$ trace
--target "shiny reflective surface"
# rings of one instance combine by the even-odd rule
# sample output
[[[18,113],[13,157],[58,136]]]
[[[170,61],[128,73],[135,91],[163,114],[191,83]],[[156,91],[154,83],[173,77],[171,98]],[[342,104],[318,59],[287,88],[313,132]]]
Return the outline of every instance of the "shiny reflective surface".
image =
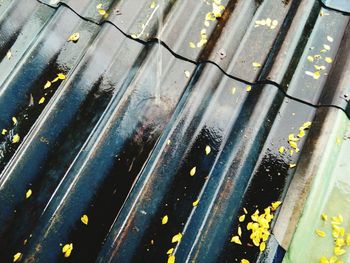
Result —
[[[45,1],[46,5],[33,0],[2,1],[0,5],[0,70],[0,140],[0,261],[10,262],[19,251],[23,262],[166,262],[172,254],[177,261],[228,262],[245,258],[253,262],[281,262],[284,252],[280,245],[280,235],[271,235],[263,252],[253,245],[246,227],[250,215],[257,209],[262,211],[274,201],[290,200],[287,193],[295,183],[295,172],[304,167],[308,148],[320,136],[314,133],[320,128],[316,104],[339,108],[334,111],[349,110],[347,101],[349,60],[349,18],[343,14],[322,8],[318,1],[187,1],[141,1],[137,3],[128,1],[75,1]],[[298,140],[299,152],[292,149],[288,140],[291,133],[298,134],[301,126],[308,121],[313,123]],[[307,56],[320,54],[331,57],[333,62],[320,61],[311,64]],[[239,225],[242,229],[241,245],[230,242]],[[312,78],[304,72],[314,70],[315,66],[322,67],[319,79]],[[62,251],[64,245],[72,243],[74,248],[67,259]],[[270,224],[271,234],[278,223],[279,208]],[[248,210],[247,221],[238,222],[244,208]],[[282,223],[282,229],[295,229],[295,225]],[[178,233],[182,234],[181,242],[171,242]],[[70,35],[78,33],[78,39],[69,42]],[[287,151],[279,152],[282,145]]]
[[[328,7],[339,11],[344,12],[350,13],[350,8],[349,4],[347,0],[322,0],[323,3]]]

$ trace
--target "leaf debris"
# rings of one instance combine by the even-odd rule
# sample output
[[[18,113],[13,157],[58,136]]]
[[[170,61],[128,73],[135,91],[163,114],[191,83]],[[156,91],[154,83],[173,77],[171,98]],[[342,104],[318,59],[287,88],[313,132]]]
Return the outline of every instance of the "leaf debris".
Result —
[[[179,234],[174,235],[172,239],[172,243],[179,243],[181,240],[183,235],[181,233],[177,233]]]
[[[81,221],[83,224],[88,225],[89,219],[87,215],[85,214],[81,216]]]
[[[79,32],[75,32],[77,33],[73,33],[72,36],[71,34],[67,41],[69,42],[73,42],[76,43],[79,39],[80,38],[80,34]]]
[[[211,148],[208,144],[205,148],[205,151],[206,155],[209,155],[211,151]]]
[[[15,134],[12,139],[12,143],[14,144],[19,142],[20,140],[20,136],[17,134]]]
[[[65,244],[62,249],[62,253],[63,253],[65,258],[67,258],[71,255],[73,248],[73,243],[69,243],[71,244]]]
[[[271,203],[271,205],[264,209],[264,213],[260,214],[259,210],[256,210],[251,216],[252,221],[247,223],[246,227],[248,231],[251,231],[250,238],[255,246],[258,247],[260,251],[264,251],[266,248],[266,242],[270,234],[269,227],[270,229],[270,223],[274,216],[272,212],[276,210],[280,206],[282,202],[277,200],[276,202]],[[238,226],[238,235],[233,235],[230,241],[231,243],[235,243],[239,245],[243,245],[240,239],[241,233],[242,235],[242,230],[240,226]],[[244,215],[239,217],[239,221],[242,223],[244,220]]]
[[[162,219],[162,225],[164,225],[168,223],[168,217],[166,214]]]
[[[25,195],[26,199],[29,199],[30,198],[32,194],[32,190],[30,189],[28,189]]]
[[[190,41],[189,44],[190,48],[200,48],[207,44],[208,40],[207,32],[205,27],[209,27],[211,22],[216,21],[216,19],[222,17],[222,15],[225,9],[225,6],[221,4],[221,0],[213,0],[212,5],[211,3],[212,10],[209,12],[205,14],[204,21],[204,26],[201,30],[200,32],[200,36],[198,41]]]
[[[12,55],[11,50],[7,50],[9,51],[6,53],[6,58],[10,60],[12,57]]]
[[[196,173],[196,167],[193,167],[190,171],[190,176],[194,176]]]
[[[13,257],[13,262],[17,262],[21,259],[23,254],[19,252],[17,252]]]

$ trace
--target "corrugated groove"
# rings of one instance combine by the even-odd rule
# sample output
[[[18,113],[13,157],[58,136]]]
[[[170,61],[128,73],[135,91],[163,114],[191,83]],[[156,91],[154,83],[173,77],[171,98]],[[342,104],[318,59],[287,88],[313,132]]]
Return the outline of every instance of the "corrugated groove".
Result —
[[[190,3],[184,3],[178,4],[171,1],[164,9],[165,17],[169,17],[170,23],[166,22],[167,27],[174,28],[171,30],[166,30],[172,34],[162,33],[161,39],[163,40],[160,42],[181,59],[187,60],[197,64],[200,63],[213,63],[221,68],[229,76],[237,80],[249,83],[253,83],[256,81],[247,77],[252,71],[247,71],[247,75],[239,76],[241,75],[228,71],[222,67],[226,64],[220,61],[225,61],[225,59],[215,59],[215,57],[222,57],[222,52],[226,53],[225,49],[221,48],[217,44],[218,50],[214,51],[203,49],[203,55],[208,54],[208,51],[214,59],[207,60],[205,56],[203,57],[200,56],[198,60],[193,60],[193,50],[188,47],[189,39],[193,38],[193,33],[192,28],[196,28],[196,26],[192,26],[190,31],[182,30],[181,39],[177,38],[176,40],[167,37],[179,36],[179,34],[173,34],[180,28],[179,23],[183,25],[183,19],[187,14],[178,10],[193,10],[189,7]],[[158,20],[154,19],[149,20],[154,16],[154,9],[150,8],[150,3],[146,0],[142,5],[137,5],[139,9],[135,10],[135,5],[130,2],[116,2],[113,6],[109,1],[106,7],[110,6],[110,11],[111,15],[106,22],[111,22],[117,28],[130,37],[132,36],[141,42],[146,41],[146,43],[157,43],[158,39],[153,37],[157,36]],[[263,30],[258,31],[254,30],[255,20],[254,19],[245,35],[246,42],[249,42],[244,45],[240,45],[241,55],[237,54],[237,57],[241,57],[241,62],[246,63],[246,60],[250,61],[247,56],[253,56],[250,60],[254,59],[259,60],[258,57],[265,52],[254,54],[254,52],[244,52],[244,47],[249,47],[251,43],[255,43],[263,38],[265,41],[258,44],[260,52],[262,44],[268,47],[267,39],[274,41],[273,37],[265,35],[265,38],[259,37],[260,32],[263,32]],[[260,12],[267,14],[279,5],[287,5],[283,2],[277,0],[275,4],[273,1],[265,1],[259,9],[256,16],[258,17]],[[287,96],[298,101],[307,103],[310,105],[336,107],[345,110],[342,103],[339,105],[330,104],[332,105],[314,104],[307,98],[293,94],[287,94]],[[208,47],[211,47],[210,40],[212,39],[214,43],[219,43],[221,39],[216,39],[217,32],[221,32],[221,28],[223,28],[226,23],[226,19],[231,16],[225,16],[224,12],[223,19],[217,25],[216,30],[214,30],[210,36]],[[265,84],[269,83],[275,85],[283,91],[287,90],[288,83],[271,82],[271,79],[262,78],[255,83]],[[293,12],[291,9],[290,15],[286,17],[284,27],[288,28]],[[146,25],[151,29],[145,33],[141,26],[145,21],[150,22]],[[303,45],[303,40],[307,39],[305,36],[300,34],[302,31],[299,30],[299,34],[292,34],[293,37],[302,36],[300,44]],[[235,7],[236,2],[231,0],[226,11],[230,14],[230,6]],[[194,15],[192,12],[189,18],[195,18],[196,24],[198,24],[200,15]],[[300,49],[296,49],[296,54],[293,58],[299,59],[298,53]],[[273,50],[272,50],[268,61],[273,60]],[[280,15],[278,13],[284,14],[281,12],[273,12],[272,16]],[[319,7],[320,2],[316,0],[314,5]],[[266,62],[265,69],[272,66]],[[294,20],[297,24],[300,29],[300,21]],[[299,1],[289,1],[296,5],[297,5]],[[196,0],[196,6],[198,7],[202,6]],[[173,44],[182,43],[181,46],[173,46]],[[70,3],[70,1],[61,3],[65,5]],[[250,32],[254,32],[250,38],[249,36]],[[221,35],[221,38],[226,38],[226,35]],[[279,34],[283,36],[283,29]],[[201,13],[202,7],[197,12]],[[333,16],[337,16],[337,12],[335,12]],[[230,17],[232,22],[234,16]],[[286,10],[285,8],[281,8],[282,11]],[[142,31],[142,34],[135,32]],[[269,7],[272,3],[273,8]],[[304,35],[307,31],[303,30]],[[309,1],[300,1],[304,3]],[[181,14],[176,16],[172,14]],[[242,30],[241,26],[238,32]],[[240,3],[238,0],[238,8]],[[315,14],[315,12],[311,12],[311,14]],[[180,16],[180,20],[176,18]],[[274,47],[278,50],[278,46]],[[188,25],[192,23],[185,23]],[[137,28],[134,27],[138,24]],[[318,36],[315,32],[314,35]],[[250,1],[244,1],[247,3]],[[170,15],[168,13],[170,9]],[[137,17],[135,13],[138,13]],[[279,41],[275,42],[279,44]],[[289,54],[293,54],[290,51]]]
[[[10,34],[1,39],[1,53],[4,58],[10,46],[13,54],[9,68],[6,58],[0,62],[5,71],[0,76],[2,80],[0,121],[10,128],[2,143],[2,168],[7,164],[1,175],[0,259],[9,262],[18,250],[24,253],[23,262],[45,262],[64,261],[59,243],[74,242],[74,252],[69,260],[90,262],[96,258],[101,262],[157,260],[167,258],[166,251],[172,246],[170,237],[181,231],[184,235],[182,242],[176,246],[174,254],[179,261],[232,262],[232,255],[262,261],[266,259],[256,248],[237,246],[228,242],[237,229],[237,217],[245,206],[251,213],[258,204],[260,209],[284,197],[294,173],[289,164],[298,162],[299,153],[278,155],[279,146],[286,144],[289,133],[295,132],[304,122],[313,120],[317,106],[347,108],[346,98],[338,99],[348,81],[348,65],[343,55],[348,45],[348,17],[332,11],[325,17],[318,17],[320,7],[317,1],[293,1],[286,5],[277,0],[265,1],[258,7],[254,1],[230,1],[223,18],[210,26],[208,46],[190,50],[188,42],[200,28],[207,10],[197,2],[171,1],[165,8],[166,25],[162,32],[163,42],[157,43],[158,21],[152,19],[148,38],[140,40],[130,39],[139,17],[149,19],[149,9],[140,3],[138,15],[125,13],[129,20],[124,31],[115,30],[116,24],[123,17],[118,12],[121,2],[108,1],[105,7],[113,11],[110,20],[102,23],[96,9],[97,1],[68,1],[54,9],[33,1],[8,2],[0,7],[2,26],[12,23]],[[320,49],[329,33],[334,39],[330,53],[335,60],[329,76],[316,81],[306,78],[303,73],[309,65],[306,59],[310,49]],[[255,21],[278,15],[278,31],[258,30]],[[154,88],[159,50],[162,54],[163,72],[160,89],[161,100],[157,101]],[[66,73],[67,79],[54,85],[47,91],[42,89],[46,82],[56,77],[58,73]],[[81,40],[74,44],[66,41],[73,32],[80,32]],[[87,227],[80,222],[80,215],[88,213],[92,224]],[[16,133],[26,137],[18,148],[12,141]],[[24,200],[23,195],[30,187],[35,194],[30,200]],[[160,227],[160,218],[169,213],[169,224]],[[48,104],[38,105],[38,100],[45,94]],[[262,68],[253,70],[251,62],[261,62]],[[113,222],[107,239],[100,252],[102,242]],[[183,14],[188,14],[191,20],[184,24]],[[192,178],[188,172],[196,166],[196,174]],[[242,36],[242,42],[234,41],[231,36]],[[206,145],[211,145],[210,155],[205,155]],[[197,208],[191,205],[198,197],[200,204]],[[275,239],[271,239],[269,247],[276,247]],[[243,241],[249,242],[248,234],[244,232]],[[27,246],[22,242],[33,234]],[[301,150],[306,136],[298,143]],[[18,123],[10,121],[15,115]],[[322,91],[327,99],[320,98]],[[126,7],[132,10],[135,4]],[[291,47],[291,52],[284,54]]]

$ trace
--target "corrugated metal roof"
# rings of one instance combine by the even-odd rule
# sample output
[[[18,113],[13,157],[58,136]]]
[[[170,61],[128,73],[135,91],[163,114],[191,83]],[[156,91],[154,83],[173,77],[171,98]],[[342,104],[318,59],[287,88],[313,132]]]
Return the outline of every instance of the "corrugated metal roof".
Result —
[[[315,173],[319,153],[313,148],[316,140],[325,150],[324,159],[337,142],[327,141],[334,116],[350,114],[349,101],[350,78],[349,39],[350,29],[347,5],[339,1],[283,1],[279,0],[197,1],[111,1],[68,1],[2,0],[0,4],[0,48],[3,59],[0,63],[0,121],[2,133],[0,148],[0,204],[0,260],[8,263],[19,252],[22,262],[143,262],[148,261],[163,262],[173,258],[166,253],[171,247],[176,261],[225,262],[246,258],[253,262],[280,262],[289,245],[310,190],[310,204],[321,176]],[[270,223],[273,234],[267,242],[267,249],[262,252],[252,242],[246,224],[256,209],[263,212],[272,202],[286,198]],[[242,230],[242,246],[229,241],[237,233],[239,225]],[[72,243],[74,248],[68,259],[63,256],[62,246]],[[172,242],[172,236],[182,232],[181,242]],[[74,33],[79,33],[78,42],[66,41]],[[244,207],[248,212],[245,222],[239,222],[238,217],[244,214]],[[292,251],[286,254],[295,262],[300,262]],[[90,221],[85,225],[80,219],[85,213]],[[300,227],[292,242],[299,243]],[[169,218],[166,224],[161,223],[165,215]],[[310,223],[301,217],[301,225]],[[289,137],[292,132],[301,138]]]
[[[294,176],[294,182],[299,182],[299,192],[296,188],[296,183],[291,185],[287,194],[286,200],[290,199],[290,203],[295,205],[283,208],[275,229],[276,236],[284,236],[282,243],[288,244],[294,232],[288,233],[285,222],[290,222],[291,228],[294,228],[297,220],[299,221],[297,228],[290,246],[285,258],[283,262],[301,262],[306,259],[311,262],[315,262],[319,261],[321,256],[332,257],[334,246],[334,239],[332,232],[331,218],[339,215],[343,215],[345,221],[338,227],[349,228],[349,172],[348,157],[350,139],[349,120],[344,113],[333,109],[326,108],[319,111],[316,116],[321,126],[319,130],[314,131],[318,133],[308,149],[312,154],[303,159],[308,160],[299,163],[299,167]],[[305,196],[309,191],[311,191],[300,219],[300,199],[304,200]],[[323,230],[326,234],[325,238],[321,238],[314,233],[316,229]],[[329,221],[325,222],[320,218],[320,210],[329,217]],[[344,262],[348,262],[350,258],[348,252],[341,258]],[[285,234],[277,233],[281,231],[286,232]]]

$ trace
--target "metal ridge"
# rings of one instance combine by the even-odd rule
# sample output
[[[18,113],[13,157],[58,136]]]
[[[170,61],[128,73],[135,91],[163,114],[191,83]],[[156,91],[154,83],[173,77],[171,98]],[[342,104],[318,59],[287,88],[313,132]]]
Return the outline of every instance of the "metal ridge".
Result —
[[[350,115],[348,107],[349,104],[347,100],[336,101],[329,104],[325,103],[317,103],[311,102],[307,99],[302,97],[298,97],[297,94],[288,94],[287,87],[290,83],[283,83],[276,81],[272,79],[268,76],[262,79],[260,78],[254,81],[248,80],[242,76],[236,74],[232,74],[215,61],[209,60],[201,60],[199,57],[199,60],[194,60],[179,53],[174,51],[164,40],[159,39],[156,37],[152,37],[145,39],[140,38],[136,38],[130,33],[128,33],[121,29],[113,20],[108,18],[106,19],[95,20],[88,17],[84,17],[77,11],[68,4],[71,2],[60,2],[56,5],[50,5],[40,0],[34,0],[44,4],[56,9],[60,6],[64,6],[70,9],[77,15],[81,18],[97,25],[101,25],[105,23],[109,23],[127,37],[136,41],[144,45],[160,44],[163,46],[177,58],[194,64],[199,65],[208,63],[216,66],[227,76],[231,78],[245,83],[249,85],[262,84],[270,84],[275,86],[278,88],[289,98],[314,107],[332,107],[340,109],[344,111],[350,119]],[[317,0],[322,7],[333,11],[337,12],[339,11],[327,7],[321,0]],[[326,25],[320,25],[321,29],[326,28]],[[116,16],[120,16],[118,12]],[[344,101],[346,101],[345,106]],[[113,8],[112,6],[109,7]]]
[[[303,169],[313,169],[322,153],[313,153],[314,143],[322,134],[321,149],[333,147],[326,134],[332,125],[332,116],[350,117],[348,94],[350,86],[350,25],[348,16],[325,8],[316,0],[284,1],[227,0],[183,1],[168,0],[157,20],[150,19],[157,4],[152,1],[104,1],[101,7],[96,0],[68,0],[55,6],[27,0],[4,0],[0,5],[0,86],[0,226],[0,261],[43,262],[174,262],[230,262],[248,259],[252,262],[281,262],[310,191],[316,191],[308,187],[316,175],[308,174],[300,199],[296,203],[293,194],[299,194],[298,179],[303,176]],[[260,248],[252,240],[247,225],[256,209],[271,216],[268,223],[270,234]],[[214,19],[209,14],[209,26],[203,24],[214,2],[227,5],[224,12]],[[293,218],[287,226],[282,218]],[[165,26],[158,25],[158,20],[164,20]],[[144,23],[150,25],[142,32]],[[200,44],[203,39],[209,42]]]

